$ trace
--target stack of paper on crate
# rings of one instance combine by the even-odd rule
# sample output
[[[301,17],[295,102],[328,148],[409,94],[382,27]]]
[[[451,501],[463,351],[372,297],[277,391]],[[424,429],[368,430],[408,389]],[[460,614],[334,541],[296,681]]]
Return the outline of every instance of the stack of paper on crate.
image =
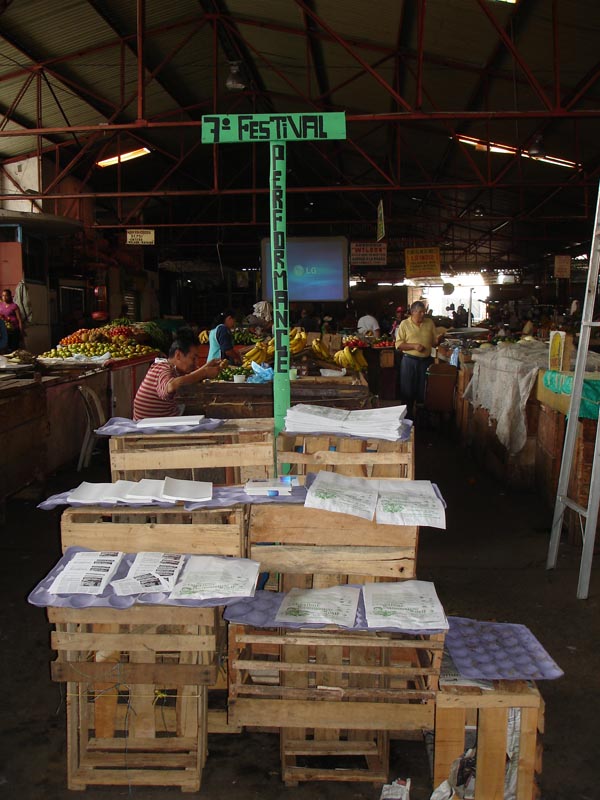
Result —
[[[114,483],[93,483],[83,482],[67,496],[67,503],[79,503],[89,505],[123,503],[129,505],[157,502],[164,503],[174,503],[178,501],[191,502],[211,501],[213,486],[211,482],[180,480],[167,477],[163,479],[143,479],[136,481],[120,480]]]
[[[247,481],[244,487],[246,494],[257,496],[267,496],[290,495],[292,491],[293,486],[298,486],[299,482],[297,476],[280,476],[275,478],[261,479],[252,479]]]
[[[396,441],[402,438],[405,434],[403,421],[406,414],[406,405],[374,409],[352,411],[306,404],[298,404],[287,410],[285,421],[286,432],[316,434],[320,433],[343,434],[366,438],[375,438]]]
[[[446,525],[445,516],[445,504],[439,493],[431,482],[426,480],[381,479],[377,480],[351,477],[324,471],[319,471],[308,489],[305,502],[306,507],[314,508],[357,516],[370,521],[375,517],[378,523],[395,525],[414,526],[421,525],[445,529]]]
[[[168,427],[179,426],[191,426],[198,425],[205,417],[205,415],[195,415],[191,416],[174,416],[147,418],[142,419],[137,421],[137,427],[141,429],[146,428]]]

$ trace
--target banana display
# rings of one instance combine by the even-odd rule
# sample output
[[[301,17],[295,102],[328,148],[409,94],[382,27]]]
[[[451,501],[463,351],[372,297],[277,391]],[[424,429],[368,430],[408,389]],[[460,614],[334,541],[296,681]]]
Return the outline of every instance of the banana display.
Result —
[[[367,369],[367,362],[360,348],[350,348],[349,346],[345,346],[344,348],[336,352],[333,357],[336,364],[341,367],[355,371],[362,371]]]
[[[243,355],[243,365],[250,365],[252,361],[259,363],[270,363],[274,361],[275,347],[275,338],[256,343],[252,348]],[[298,354],[306,348],[307,335],[303,328],[296,327],[291,330],[289,334],[289,344],[292,355]]]
[[[208,344],[209,342],[209,331],[207,330],[202,330],[199,334],[198,338],[200,344]]]
[[[312,340],[311,347],[314,356],[319,359],[325,361],[331,362],[333,360],[330,351],[320,338]]]

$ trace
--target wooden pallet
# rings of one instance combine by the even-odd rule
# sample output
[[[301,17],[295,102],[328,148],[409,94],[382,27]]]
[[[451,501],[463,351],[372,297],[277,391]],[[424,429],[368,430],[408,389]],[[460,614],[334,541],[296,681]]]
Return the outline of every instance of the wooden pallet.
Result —
[[[397,478],[414,479],[414,431],[407,442],[392,442],[379,439],[361,439],[327,435],[293,435],[282,433],[277,437],[277,450],[278,470],[285,473],[284,464],[292,465],[289,473],[299,475],[326,470],[349,476],[376,478]]]
[[[243,507],[211,509],[185,512],[180,505],[171,508],[147,507],[108,508],[88,506],[66,509],[61,516],[61,540],[63,551],[70,546],[86,547],[93,550],[104,549],[134,553],[145,551],[219,555],[241,557],[246,557],[246,530],[245,511]]]
[[[229,624],[229,713],[233,722],[245,726],[273,726],[281,728],[282,777],[288,783],[313,780],[351,780],[387,782],[390,733],[419,731],[432,725],[444,638],[443,634],[413,636],[370,632],[351,632],[334,629],[309,630],[259,629],[237,624]]]
[[[124,479],[137,480],[144,478],[162,478],[166,475],[182,479],[205,480],[224,485],[245,483],[247,479],[272,477],[274,468],[274,439],[272,419],[240,419],[227,421],[222,427],[210,432],[175,434],[171,433],[115,436],[111,437],[109,444],[112,480]]]
[[[52,678],[67,685],[67,768],[69,789],[84,790],[89,785],[179,786],[183,791],[199,791],[207,749],[207,684],[215,682],[217,668],[216,609],[166,606],[135,606],[125,610],[102,608],[48,608],[48,616],[55,629],[51,636],[51,645],[59,654],[51,666]]]
[[[338,514],[297,505],[273,504],[251,505],[248,531],[249,557],[260,562],[262,571],[279,576],[277,584],[272,587],[286,592],[295,586],[306,588],[321,588],[338,584],[415,578],[418,537],[418,527],[381,525],[350,515]]]
[[[453,761],[461,756],[465,749],[465,729],[467,725],[475,726],[477,731],[476,779],[475,800],[487,800],[504,797],[504,786],[506,759],[508,713],[510,708],[520,709],[520,736],[516,800],[535,800],[540,796],[535,777],[541,774],[541,736],[544,724],[544,702],[536,687],[523,681],[497,681],[493,690],[470,689],[465,687],[445,687],[438,693],[436,701],[435,734],[434,788],[447,778]]]

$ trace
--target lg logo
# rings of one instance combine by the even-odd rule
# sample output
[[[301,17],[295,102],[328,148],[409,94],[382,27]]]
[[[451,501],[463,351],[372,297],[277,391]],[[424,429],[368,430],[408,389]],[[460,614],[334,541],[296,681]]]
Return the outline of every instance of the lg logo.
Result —
[[[305,267],[302,265],[298,264],[293,266],[293,272],[295,276],[301,277],[304,275],[313,275],[317,274],[317,268],[313,266],[314,267]]]

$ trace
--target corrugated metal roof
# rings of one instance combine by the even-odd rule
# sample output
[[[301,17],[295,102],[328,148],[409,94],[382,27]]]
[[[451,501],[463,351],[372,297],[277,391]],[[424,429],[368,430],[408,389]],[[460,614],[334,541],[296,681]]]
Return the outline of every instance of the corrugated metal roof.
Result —
[[[207,220],[250,225],[257,242],[266,230],[267,147],[223,146],[213,162],[213,148],[197,146],[200,128],[151,128],[158,121],[198,122],[204,113],[280,113],[343,110],[350,116],[373,116],[348,122],[348,142],[289,146],[289,224],[318,232],[351,234],[353,223],[374,219],[373,210],[383,197],[393,235],[429,245],[452,239],[456,260],[477,262],[478,252],[525,263],[589,237],[600,156],[600,68],[597,44],[600,31],[600,5],[594,0],[561,0],[560,4],[520,2],[515,5],[488,2],[483,9],[471,0],[427,0],[420,39],[419,5],[409,0],[254,0],[176,0],[145,0],[145,125],[119,139],[145,142],[155,150],[145,166],[124,165],[121,182],[125,190],[162,198],[153,205],[153,213]],[[97,127],[108,120],[127,125],[137,118],[136,3],[113,0],[30,0],[11,3],[0,17],[0,111],[10,116],[0,123],[0,157],[6,160],[36,152],[36,136],[6,136],[7,132],[37,127],[40,108],[44,144],[64,168],[75,155],[74,174],[85,177],[94,191],[116,193],[114,175],[92,170],[99,149],[116,146],[116,135]],[[583,170],[564,170],[517,156],[492,154],[457,143],[458,133],[527,149],[534,135],[541,135],[547,153],[583,164]],[[231,61],[238,61],[246,90],[230,93],[225,84]],[[319,197],[307,219],[305,194],[319,189]],[[598,112],[589,118],[564,117],[569,110]],[[199,194],[179,200],[172,192],[196,190]],[[471,214],[475,205],[483,206],[483,218]],[[76,125],[94,130],[56,131]],[[79,157],[90,137],[98,141]],[[220,204],[206,197],[211,188]]]

